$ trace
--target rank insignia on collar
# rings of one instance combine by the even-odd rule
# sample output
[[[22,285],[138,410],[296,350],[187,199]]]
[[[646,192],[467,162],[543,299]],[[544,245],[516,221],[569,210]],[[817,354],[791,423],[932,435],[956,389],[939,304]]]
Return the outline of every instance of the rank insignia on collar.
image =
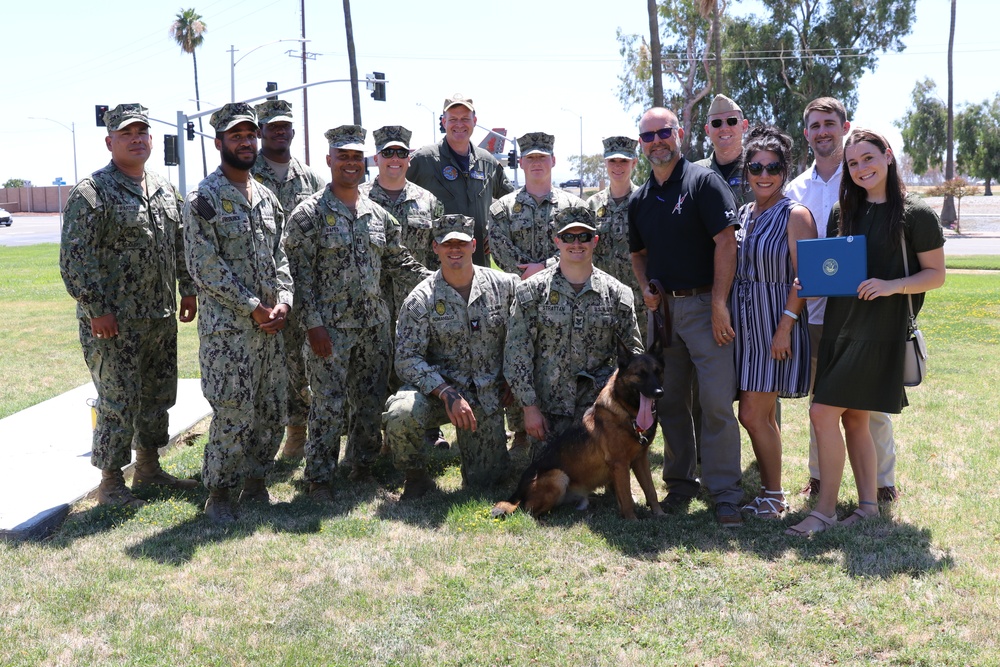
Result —
[[[439,315],[444,315],[446,311],[446,307],[443,300],[437,300],[435,307],[435,312]]]
[[[551,291],[549,297],[549,302],[554,305],[558,304],[559,300],[559,293],[555,291]]]
[[[512,209],[514,213],[519,213],[523,210],[523,206],[520,202],[516,202],[512,208]]]
[[[222,200],[222,207],[226,213],[233,213],[234,209],[233,203],[229,200]]]
[[[480,320],[477,318],[470,320],[470,330],[473,332],[478,332],[480,329]]]
[[[601,206],[597,212],[597,217],[602,218],[606,216],[607,210],[605,206]]]
[[[258,183],[263,183],[263,176],[260,174],[256,174],[255,173],[254,178]]]

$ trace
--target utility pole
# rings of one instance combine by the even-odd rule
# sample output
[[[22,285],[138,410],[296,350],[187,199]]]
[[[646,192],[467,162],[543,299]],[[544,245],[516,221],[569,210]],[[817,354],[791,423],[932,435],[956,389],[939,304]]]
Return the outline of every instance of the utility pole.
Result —
[[[304,87],[307,82],[307,56],[306,45],[305,0],[300,0],[301,28],[301,36],[302,40],[301,49],[302,75],[302,83]],[[308,103],[308,97],[307,88],[303,87],[302,91],[303,97],[303,118],[304,140],[304,156],[306,164],[310,165],[309,126]]]

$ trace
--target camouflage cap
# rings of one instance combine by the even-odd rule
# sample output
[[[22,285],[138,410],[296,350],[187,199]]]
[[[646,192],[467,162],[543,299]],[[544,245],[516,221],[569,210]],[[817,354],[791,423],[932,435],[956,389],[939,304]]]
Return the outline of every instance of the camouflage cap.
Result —
[[[532,132],[519,137],[517,141],[523,156],[535,153],[539,153],[549,155],[553,155],[555,137],[551,135],[541,132]]]
[[[593,211],[586,207],[575,206],[559,210],[553,218],[558,230],[557,235],[574,227],[582,227],[592,232],[596,232],[595,220]]]
[[[344,125],[331,129],[324,133],[325,138],[328,140],[330,148],[337,148],[347,150],[354,150],[363,151],[367,131],[359,125]]]
[[[456,239],[466,242],[474,240],[475,219],[469,216],[458,214],[448,214],[435,219],[432,224],[432,230],[434,241],[440,244],[452,239]]]
[[[395,125],[393,126],[384,126],[375,130],[373,134],[376,150],[376,152],[381,152],[383,149],[393,147],[401,147],[409,149],[409,144],[412,132],[404,127]]]
[[[722,94],[718,94],[714,98],[708,112],[709,117],[719,114],[738,112],[742,113],[742,110],[737,103],[730,98]]]
[[[603,139],[604,159],[619,158],[632,159],[636,158],[636,149],[638,144],[637,140],[624,136],[614,136]]]
[[[127,104],[120,104],[104,113],[102,117],[109,132],[120,130],[134,123],[143,123],[149,126],[148,112],[147,108],[138,103],[131,103]]]
[[[466,107],[474,113],[475,109],[471,98],[467,98],[460,93],[456,93],[444,100],[443,111],[445,112],[453,106],[461,105]]]
[[[230,103],[225,105],[211,115],[210,123],[217,132],[224,132],[243,122],[249,122],[259,129],[258,119],[253,107],[248,104],[242,103]]]
[[[269,100],[255,106],[255,111],[261,125],[271,122],[284,122],[293,123],[291,106],[290,102],[283,100]]]

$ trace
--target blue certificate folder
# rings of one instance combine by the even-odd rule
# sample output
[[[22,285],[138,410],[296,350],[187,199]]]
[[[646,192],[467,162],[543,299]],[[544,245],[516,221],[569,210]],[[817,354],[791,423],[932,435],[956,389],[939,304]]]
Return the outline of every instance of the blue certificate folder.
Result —
[[[852,236],[797,240],[798,279],[801,285],[799,296],[805,297],[857,296],[857,289],[861,282],[867,279],[867,263],[866,238],[862,235]]]

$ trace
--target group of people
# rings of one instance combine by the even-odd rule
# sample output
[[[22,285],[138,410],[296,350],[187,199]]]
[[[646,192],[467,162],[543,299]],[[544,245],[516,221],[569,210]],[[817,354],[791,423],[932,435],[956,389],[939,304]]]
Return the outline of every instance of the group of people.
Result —
[[[943,237],[934,212],[904,192],[890,147],[876,133],[850,129],[842,103],[827,97],[809,103],[802,119],[815,163],[789,185],[792,139],[774,127],[750,127],[737,103],[719,94],[713,101],[705,128],[715,151],[697,165],[679,154],[683,131],[669,109],[651,108],[641,118],[638,137],[616,136],[603,140],[609,186],[585,201],[552,185],[555,137],[539,131],[518,138],[526,185],[515,191],[494,156],[470,143],[477,119],[473,100],[455,93],[442,106],[443,140],[413,151],[406,127],[386,126],[374,131],[378,176],[365,184],[365,129],[351,124],[328,130],[330,183],[290,155],[294,117],[287,101],[227,104],[210,117],[222,163],[185,198],[144,165],[151,151],[148,111],[139,104],[119,105],[106,114],[111,163],[79,183],[67,201],[60,262],[66,287],[77,302],[81,344],[99,395],[92,462],[103,471],[97,502],[138,507],[137,484],[196,487],[161,470],[157,451],[167,442],[166,412],[176,396],[176,323],[198,319],[202,389],[214,412],[202,469],[207,514],[214,522],[231,523],[239,503],[270,501],[265,479],[276,456],[304,457],[309,496],[320,502],[332,501],[336,469],[346,464],[350,483],[371,483],[371,467],[384,445],[405,477],[402,500],[421,497],[436,486],[426,467],[429,447],[448,446],[438,428],[454,424],[464,485],[487,488],[510,479],[512,451],[538,454],[543,442],[581,418],[615,369],[619,343],[639,352],[646,309],[664,309],[670,322],[658,416],[665,444],[663,510],[680,513],[704,489],[722,526],[739,526],[745,515],[781,519],[789,507],[781,481],[780,398],[812,396],[809,494],[818,495],[815,510],[788,532],[807,535],[834,525],[846,444],[858,486],[859,507],[843,524],[878,514],[878,502],[895,500],[894,447],[889,416],[906,405],[901,376],[909,294],[919,310],[923,293],[944,283]],[[796,240],[839,234],[868,236],[868,276],[853,299],[806,300],[798,296]],[[744,503],[739,428],[733,399],[758,461],[762,489]],[[638,187],[632,181],[639,146],[651,165],[650,178]],[[131,461],[131,447],[137,450],[132,490],[125,485],[122,468]]]

